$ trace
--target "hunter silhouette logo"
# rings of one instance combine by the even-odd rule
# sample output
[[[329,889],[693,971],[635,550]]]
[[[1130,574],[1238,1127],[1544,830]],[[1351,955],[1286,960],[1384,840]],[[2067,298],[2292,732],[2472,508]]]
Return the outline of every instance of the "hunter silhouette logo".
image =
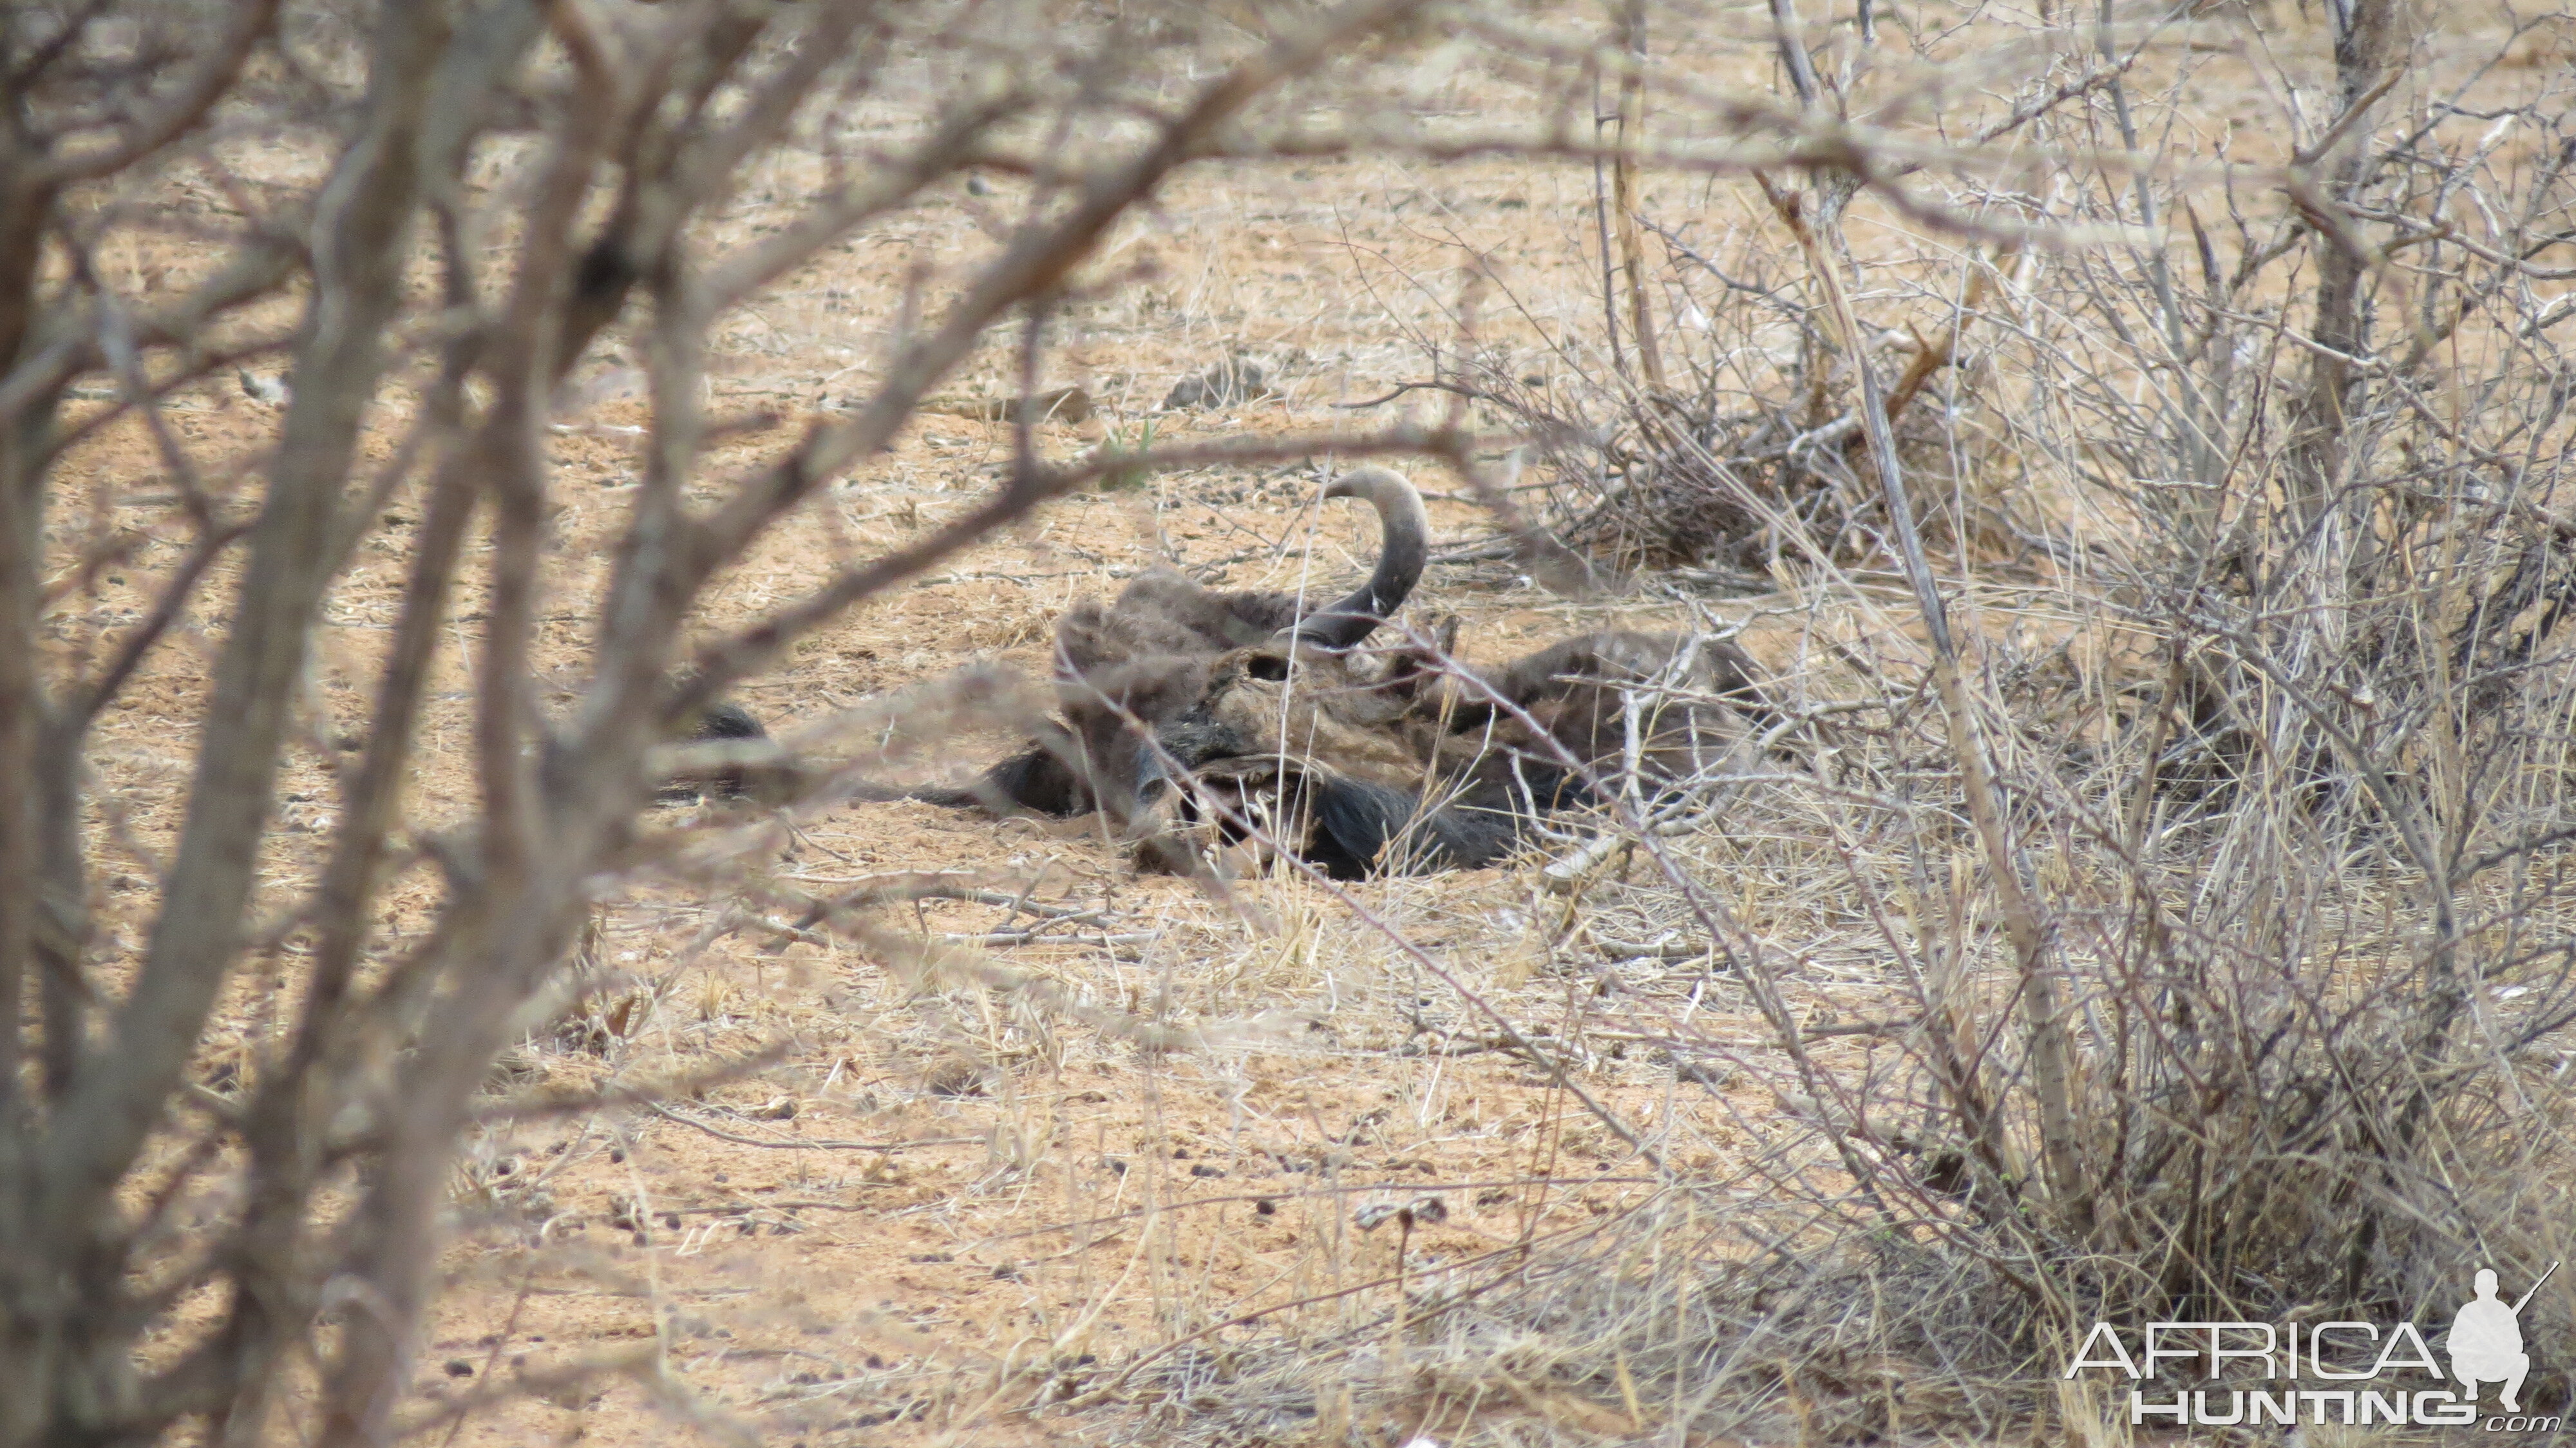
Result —
[[[2525,1414],[2519,1396],[2534,1363],[2521,1331],[2520,1314],[2561,1265],[2553,1262],[2517,1300],[2502,1300],[2497,1271],[2481,1268],[2473,1275],[2473,1296],[2453,1313],[2445,1343],[2448,1373],[2425,1333],[2413,1322],[2326,1321],[2271,1324],[2242,1321],[2147,1322],[2138,1333],[2136,1354],[2113,1324],[2097,1321],[2063,1374],[2110,1369],[2130,1379],[2126,1416],[2131,1427],[2166,1418],[2172,1426],[2293,1426],[2312,1424],[2469,1427],[2492,1433],[2560,1433],[2563,1416]],[[2499,1388],[2496,1411],[2483,1415],[2477,1397],[2487,1384]]]
[[[2531,1366],[2531,1358],[2524,1349],[2519,1324],[2520,1312],[2559,1266],[2554,1262],[2522,1297],[2508,1306],[2496,1298],[2498,1278],[2493,1269],[2479,1269],[2474,1278],[2475,1297],[2459,1309],[2453,1320],[2448,1342],[2454,1375],[2471,1401],[2475,1400],[2483,1383],[2501,1383],[2500,1405],[2509,1413],[2519,1413],[2518,1395]]]

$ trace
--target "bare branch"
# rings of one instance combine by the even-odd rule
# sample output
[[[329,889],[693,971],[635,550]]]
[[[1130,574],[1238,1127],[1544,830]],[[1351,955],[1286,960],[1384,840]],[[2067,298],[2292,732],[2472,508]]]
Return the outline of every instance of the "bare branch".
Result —
[[[233,82],[259,39],[271,29],[277,14],[278,0],[250,0],[232,7],[231,23],[214,45],[197,63],[195,71],[124,135],[98,150],[57,157],[29,177],[30,190],[49,192],[66,185],[113,175],[154,153],[201,122]]]

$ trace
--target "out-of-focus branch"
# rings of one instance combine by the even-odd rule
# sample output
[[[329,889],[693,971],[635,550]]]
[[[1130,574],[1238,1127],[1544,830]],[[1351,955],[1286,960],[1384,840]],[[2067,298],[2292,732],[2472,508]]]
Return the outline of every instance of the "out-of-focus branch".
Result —
[[[113,175],[158,150],[202,120],[232,84],[260,37],[269,31],[276,18],[278,0],[248,0],[232,7],[232,21],[216,44],[167,98],[116,141],[92,152],[55,156],[33,178],[34,189],[50,191],[65,185]]]
[[[219,659],[178,856],[140,973],[112,1027],[111,1039],[61,1106],[45,1149],[43,1220],[51,1233],[86,1232],[138,1151],[186,1062],[239,942],[242,916],[273,796],[278,750],[326,578],[324,558],[365,403],[383,364],[385,327],[399,300],[401,266],[415,203],[414,139],[442,23],[426,6],[387,26],[378,50],[365,131],[326,190],[320,214],[311,323],[298,357],[297,386],[230,634]]]
[[[1258,463],[1307,457],[1326,450],[1351,458],[1416,454],[1443,456],[1460,463],[1472,438],[1443,430],[1398,428],[1359,438],[1331,435],[1238,439],[1133,452],[1100,450],[1079,461],[1015,474],[1001,489],[922,540],[883,557],[773,615],[755,628],[703,651],[685,671],[689,682],[662,708],[668,722],[690,717],[714,700],[731,682],[757,671],[796,640],[857,603],[925,573],[940,562],[1027,515],[1038,506],[1105,477],[1147,471]]]
[[[1804,39],[1804,27],[1796,12],[1794,0],[1769,0],[1777,51],[1801,106],[1811,108],[1817,104],[1821,88]]]
[[[159,588],[150,611],[127,632],[110,661],[94,681],[75,690],[65,716],[85,726],[119,694],[139,664],[191,602],[207,569],[251,528],[248,522],[238,522],[220,526],[201,536],[175,571]],[[57,762],[68,768],[68,759]]]
[[[769,524],[855,460],[886,446],[927,394],[1010,308],[1053,289],[1093,248],[1112,223],[1195,155],[1198,142],[1222,128],[1273,86],[1318,64],[1345,44],[1415,8],[1420,0],[1360,0],[1329,13],[1205,89],[1151,146],[1095,179],[1059,220],[1023,231],[952,308],[935,332],[906,349],[868,403],[850,420],[820,428],[786,458],[743,486],[687,536],[666,578],[625,566],[610,591],[610,655],[618,656],[677,626],[668,607],[644,607],[641,592],[659,599],[688,596]],[[707,669],[690,694],[698,700],[766,657],[783,641],[860,600],[913,575],[987,530],[1024,514],[1072,483],[1023,472],[993,498],[929,540],[838,581],[780,620],[772,642],[747,641],[727,659],[702,661]],[[593,700],[590,718],[617,717],[639,700]]]
[[[698,287],[700,304],[712,312],[740,304],[834,240],[920,194],[921,190],[975,158],[992,129],[1020,109],[1024,102],[1015,95],[1005,95],[958,106],[931,136],[887,165],[873,169],[774,236],[750,246],[711,270]]]
[[[134,316],[129,332],[138,351],[162,347],[179,353],[178,364],[150,390],[156,396],[196,378],[275,347],[270,341],[220,347],[208,346],[204,334],[209,322],[272,295],[290,279],[303,259],[302,247],[280,236],[264,232],[236,254],[225,268],[173,308]],[[62,305],[42,325],[47,339],[7,374],[0,374],[0,415],[16,415],[59,391],[75,374],[106,363],[98,322],[86,307],[75,303]],[[122,404],[60,431],[49,454],[58,458],[122,415]]]

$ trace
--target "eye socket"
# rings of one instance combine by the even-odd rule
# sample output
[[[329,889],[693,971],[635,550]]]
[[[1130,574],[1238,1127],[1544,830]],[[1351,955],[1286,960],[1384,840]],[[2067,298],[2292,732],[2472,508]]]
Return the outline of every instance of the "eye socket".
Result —
[[[1285,682],[1289,675],[1289,660],[1285,655],[1264,653],[1250,656],[1244,664],[1245,673],[1255,679],[1270,682]]]

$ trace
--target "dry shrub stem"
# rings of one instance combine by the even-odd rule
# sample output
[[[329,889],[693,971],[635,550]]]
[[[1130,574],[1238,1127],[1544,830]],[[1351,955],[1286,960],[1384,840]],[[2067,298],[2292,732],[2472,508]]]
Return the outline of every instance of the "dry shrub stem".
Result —
[[[1624,813],[1562,862],[1579,910],[1624,912],[1611,936],[1641,943],[1686,920],[1743,973],[1742,990],[1779,1039],[1767,1061],[1686,1028],[1654,1029],[1688,1082],[1756,1071],[1798,1121],[1751,1172],[1762,1207],[1715,1198],[1697,1256],[1648,1208],[1602,1257],[1423,1330],[1447,1350],[1428,1396],[1456,1411],[1493,1385],[1552,1382],[1634,1411],[1636,1363],[1696,1396],[1673,1431],[1889,1434],[1963,1415],[2063,1410],[2032,1390],[2094,1320],[2442,1320],[2476,1264],[2531,1283],[2560,1247],[2547,1204],[2567,1183],[2570,916],[2563,886],[2570,670],[2559,632],[2576,591],[2565,518],[2571,373],[2548,333],[2576,311],[2550,290],[2571,204],[2564,76],[2473,96],[2533,34],[2516,23],[2457,47],[2400,31],[2388,6],[2357,5],[2298,38],[2335,77],[2329,114],[2301,120],[2270,163],[2199,175],[2157,159],[2021,190],[1964,180],[1941,206],[1895,206],[1878,176],[1821,175],[1811,192],[1758,181],[1789,258],[1670,199],[1637,207],[1665,274],[1641,288],[1616,224],[1594,228],[1592,329],[1526,316],[1574,379],[1539,387],[1507,349],[1444,340],[1429,384],[1525,427],[1543,478],[1535,514],[1569,545],[1682,566],[1664,577],[1747,594],[1815,639],[1783,673],[1871,690],[1875,713],[1839,717],[1815,779],[1735,799],[1731,846],[1663,833]],[[1804,1048],[1853,1027],[1804,1025],[1774,1003],[1784,977],[1706,918],[1696,892],[1801,833],[1823,837],[1917,997],[1876,1059]],[[1976,132],[2063,143],[2097,128],[2147,159],[2204,67],[2104,4],[2082,74],[2032,72]],[[1811,114],[1848,106],[1867,54],[1802,33],[1794,6],[1774,5],[1766,35],[1791,101]],[[1982,209],[2018,223],[1855,246],[1872,202],[1915,219]],[[1666,380],[1625,376],[1635,296],[1659,290]],[[1911,1383],[1961,1382],[1954,1407],[1866,1407],[1870,1362]],[[1742,1320],[1689,1327],[1648,1301],[1754,1303]],[[1658,862],[1655,886],[1609,885],[1624,847]],[[1658,96],[1674,57],[1628,58]],[[2564,1329],[2570,1300],[2544,1292],[2531,1309]],[[1910,620],[1882,604],[1889,572],[1914,605]],[[2025,1201],[2023,1152],[2047,1189]],[[1956,235],[2002,243],[1958,258]]]
[[[708,332],[764,285],[975,161],[1001,153],[1030,117],[1137,116],[1117,85],[1160,83],[1115,27],[1063,31],[1110,67],[1066,89],[1037,26],[1020,56],[934,104],[921,139],[747,250],[705,259],[690,228],[724,212],[754,156],[843,146],[834,104],[879,82],[889,21],[862,4],[683,16],[498,1],[394,7],[356,36],[307,6],[156,10],[103,27],[97,6],[0,26],[0,57],[18,91],[0,148],[0,402],[0,869],[38,887],[0,892],[0,1178],[0,1443],[143,1440],[192,1417],[225,1443],[267,1441],[286,1392],[309,1395],[323,1442],[380,1443],[391,1431],[432,1291],[456,1144],[513,1022],[557,970],[607,872],[625,869],[656,746],[673,722],[801,635],[1123,460],[1025,466],[984,506],[913,546],[823,581],[811,598],[702,660],[694,686],[673,687],[683,622],[712,579],[850,464],[877,451],[1011,311],[1045,306],[1112,227],[1273,93],[1382,34],[1413,5],[1377,0],[1292,17],[1272,36],[1165,34],[1161,45],[1202,47],[1214,79],[1127,138],[1056,158],[1055,181],[926,332],[904,346],[864,404],[698,509],[684,501],[714,435],[698,416]],[[650,307],[640,335],[655,424],[576,700],[551,724],[535,654],[549,587],[542,543],[560,489],[546,451],[552,398],[624,313]],[[90,920],[96,840],[83,824],[91,728],[152,674],[153,646],[210,591],[229,602],[174,852],[130,960]],[[296,767],[312,642],[359,545],[402,497],[423,510],[335,825],[284,928],[248,927],[280,904],[259,876],[285,770]],[[184,562],[154,578],[149,608],[93,675],[53,677],[44,580],[70,571],[92,593],[126,541],[65,560],[44,515],[49,499],[85,497],[58,465],[120,415],[140,416],[174,472]],[[178,306],[147,312],[113,291],[92,233],[66,221],[107,198],[127,207],[223,153],[190,134],[216,112],[304,179],[244,192],[232,253]],[[169,398],[231,378],[225,314],[300,308],[276,452],[241,491],[257,521],[234,522],[160,414]],[[297,941],[288,1029],[211,1117],[170,1111],[210,1095],[188,1077],[234,1025],[217,1010],[245,963]],[[408,786],[463,597],[475,599],[471,717],[476,811],[425,817]],[[160,1210],[124,1224],[113,1204],[146,1181],[159,1201],[225,1201],[192,1268],[136,1297]],[[399,858],[434,861],[440,888],[418,948],[389,957],[385,919]],[[146,1362],[134,1350],[185,1292],[215,1286],[230,1304]],[[76,378],[104,365],[120,382],[107,418],[64,413]],[[403,439],[361,488],[360,442],[390,414]],[[426,305],[405,284],[424,251],[445,277]],[[534,140],[513,151],[495,126],[512,115]]]

